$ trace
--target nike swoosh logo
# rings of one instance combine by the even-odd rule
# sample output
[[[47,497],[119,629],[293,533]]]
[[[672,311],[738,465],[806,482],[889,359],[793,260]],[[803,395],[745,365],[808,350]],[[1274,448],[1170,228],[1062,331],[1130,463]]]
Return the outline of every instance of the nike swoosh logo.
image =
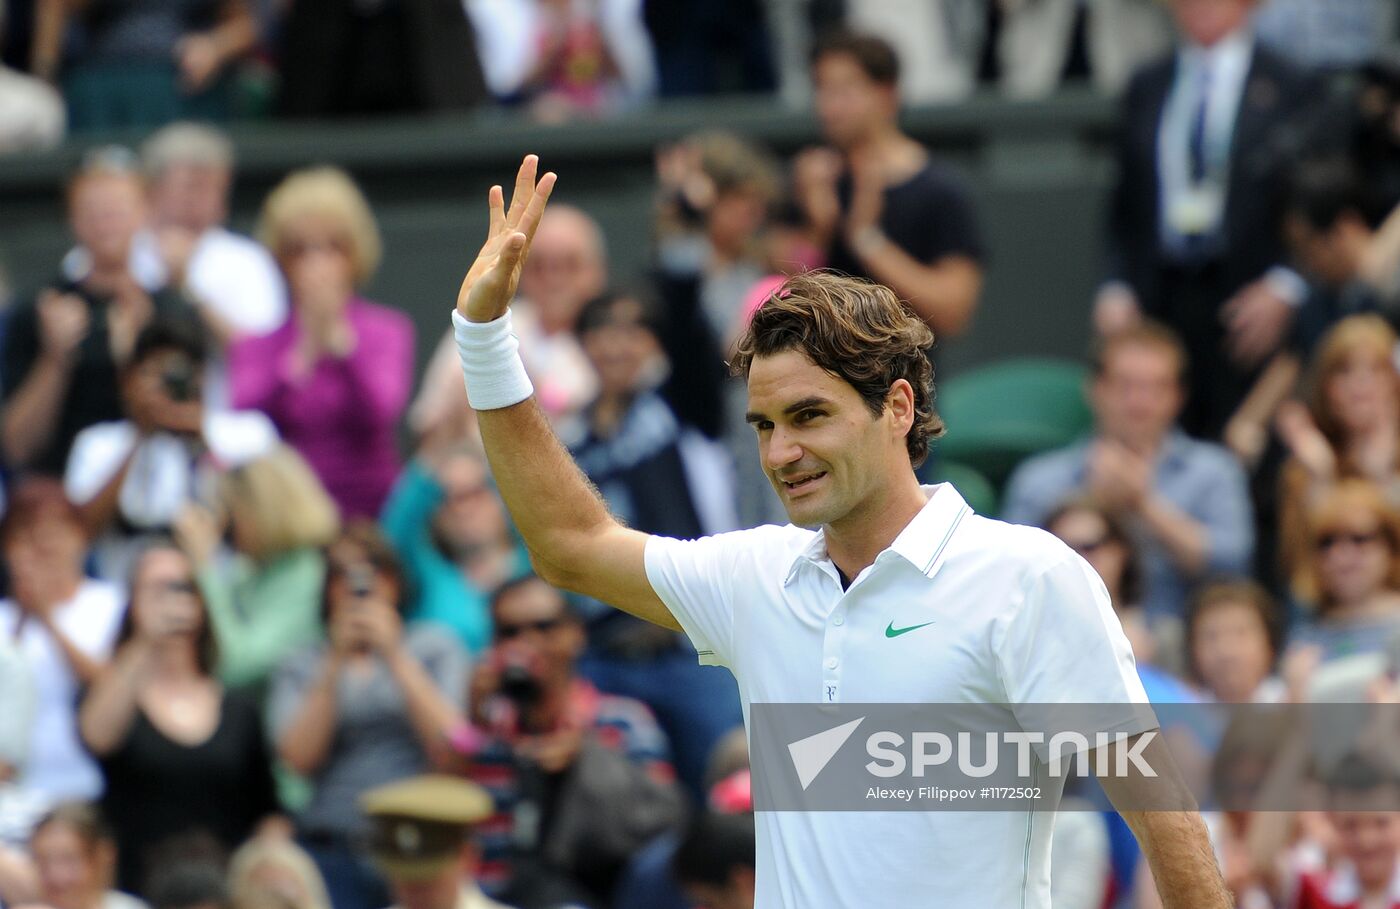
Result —
[[[887,627],[885,631],[886,638],[893,638],[935,623],[931,621],[920,624],[898,629],[894,627],[892,621]]]

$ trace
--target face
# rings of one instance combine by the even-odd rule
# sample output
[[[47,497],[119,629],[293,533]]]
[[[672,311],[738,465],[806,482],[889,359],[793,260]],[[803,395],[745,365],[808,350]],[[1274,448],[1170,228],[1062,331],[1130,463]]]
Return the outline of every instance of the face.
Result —
[[[852,56],[842,53],[831,53],[820,58],[813,67],[816,110],[825,138],[838,148],[847,149],[867,139],[882,126],[893,122],[897,113],[896,93],[892,87],[880,85],[870,78]]]
[[[1326,398],[1335,419],[1345,432],[1354,433],[1365,431],[1394,411],[1397,404],[1397,379],[1394,366],[1388,358],[1379,353],[1358,350],[1344,360],[1339,368],[1329,376],[1326,382]]]
[[[1195,663],[1206,685],[1221,701],[1246,703],[1267,675],[1273,658],[1267,630],[1257,611],[1247,602],[1221,602],[1214,605],[1197,620],[1191,644]]]
[[[143,187],[137,176],[121,174],[100,174],[84,178],[74,187],[70,195],[69,212],[71,229],[79,243],[87,248],[99,265],[116,266],[125,264],[133,237],[145,225],[147,210]]]
[[[1167,432],[1179,413],[1184,399],[1178,376],[1178,364],[1174,354],[1165,348],[1144,344],[1120,344],[1108,353],[1102,373],[1094,379],[1090,393],[1099,429],[1107,436],[1131,444],[1155,442]]]
[[[583,306],[603,291],[606,281],[606,268],[598,244],[595,228],[583,214],[566,208],[546,212],[538,228],[521,275],[520,294],[534,306],[548,329],[552,331],[571,330]]]
[[[1389,882],[1395,871],[1397,856],[1400,851],[1400,812],[1369,810],[1335,810],[1328,815],[1337,836],[1339,851],[1354,864],[1362,884],[1369,887],[1380,887]],[[1358,809],[1367,804],[1372,806],[1388,801],[1393,808],[1395,804],[1395,792],[1372,794],[1358,794],[1345,797],[1347,802],[1355,802]]]
[[[343,539],[330,546],[327,562],[327,594],[330,606],[330,617],[332,621],[362,607],[368,601],[387,605],[393,608],[398,602],[400,593],[391,575],[375,566],[364,548],[351,540]]]
[[[1180,30],[1194,43],[1208,48],[1244,25],[1251,14],[1254,4],[1253,0],[1171,0],[1172,13]]]
[[[1320,585],[1327,598],[1337,604],[1355,604],[1384,589],[1390,569],[1392,550],[1378,516],[1357,510],[1319,530],[1314,536],[1314,540]]]
[[[391,877],[391,886],[395,899],[395,905],[401,909],[454,909],[458,905],[464,873],[458,864],[451,864],[430,878],[409,880]]]
[[[155,218],[159,224],[182,227],[197,234],[222,223],[227,218],[227,197],[232,175],[227,168],[204,165],[178,164],[166,169],[152,187],[152,203]]]
[[[767,204],[764,195],[756,189],[736,188],[719,194],[707,214],[706,225],[708,235],[712,244],[721,251],[733,254],[741,252],[762,228],[767,218]]]
[[[1111,536],[1110,529],[1105,519],[1094,511],[1085,509],[1068,511],[1058,518],[1048,529],[1090,563],[1100,576],[1109,592],[1116,607],[1127,605],[1120,602],[1120,589],[1128,555],[1126,547]]]
[[[39,512],[32,523],[12,535],[5,548],[5,558],[13,583],[21,587],[50,582],[59,578],[75,578],[81,575],[86,549],[86,540],[81,528],[66,512],[56,506]]]
[[[601,390],[604,394],[625,395],[637,390],[647,368],[659,354],[659,345],[654,335],[641,321],[641,306],[635,301],[622,299],[612,305],[607,323],[590,329],[581,339],[584,351],[599,377]]]
[[[111,857],[99,846],[91,846],[68,825],[56,822],[45,826],[31,841],[32,856],[39,879],[40,892],[43,902],[55,909],[88,909],[99,899],[105,888],[106,871]]]
[[[567,679],[571,674],[573,664],[584,644],[582,629],[568,614],[562,594],[541,580],[535,579],[516,587],[500,598],[493,613],[495,639],[497,647],[518,657],[523,664],[540,667],[544,679],[557,682]]]
[[[192,362],[189,356],[180,350],[171,349],[153,351],[141,362],[132,364],[122,378],[123,394],[129,409],[136,402],[149,400],[153,393],[175,401],[192,401],[200,399],[202,380],[201,371],[198,364]]]
[[[1294,257],[1313,278],[1328,286],[1339,287],[1350,280],[1354,271],[1339,229],[1319,230],[1305,219],[1291,214],[1285,221],[1285,234]]]
[[[205,621],[204,611],[199,600],[192,567],[187,556],[175,549],[158,549],[145,554],[136,567],[132,606],[138,630],[173,630],[190,639],[195,639],[203,628]]]
[[[904,470],[909,466],[903,439],[911,418],[906,420],[901,433],[889,408],[876,418],[853,386],[821,369],[803,353],[791,350],[753,359],[748,378],[748,421],[757,433],[760,463],[794,524],[806,527],[830,525],[859,512],[883,488],[888,488],[901,456]]]
[[[434,517],[434,528],[440,541],[455,554],[464,554],[502,541],[508,534],[507,518],[503,507],[489,483],[485,466],[475,458],[455,457],[445,462],[438,472],[438,479],[443,491],[443,499]]]
[[[307,216],[294,221],[286,228],[275,252],[289,283],[293,298],[297,300],[347,297],[355,285],[351,238],[343,227],[328,219],[316,216]]]

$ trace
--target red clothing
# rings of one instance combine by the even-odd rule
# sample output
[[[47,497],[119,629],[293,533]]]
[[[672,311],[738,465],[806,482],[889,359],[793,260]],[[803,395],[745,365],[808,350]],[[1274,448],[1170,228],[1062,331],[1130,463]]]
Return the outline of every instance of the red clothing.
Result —
[[[295,315],[271,334],[239,340],[232,345],[228,355],[233,407],[263,410],[273,421],[284,439],[305,457],[345,516],[376,518],[401,467],[396,435],[397,427],[411,392],[414,361],[414,329],[408,317],[399,311],[356,298],[347,305],[347,316],[358,340],[352,352],[344,359],[322,358],[307,377],[294,377],[292,359],[301,331]]]
[[[1350,866],[1342,865],[1335,869],[1305,872],[1299,878],[1294,909],[1360,909],[1361,890],[1354,871]],[[1400,909],[1400,868],[1399,866],[1390,883],[1387,909]]]

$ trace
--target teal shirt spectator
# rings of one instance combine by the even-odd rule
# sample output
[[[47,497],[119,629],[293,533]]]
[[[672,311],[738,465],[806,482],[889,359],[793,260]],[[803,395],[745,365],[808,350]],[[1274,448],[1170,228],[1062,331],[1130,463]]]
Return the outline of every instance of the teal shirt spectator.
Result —
[[[408,618],[414,622],[431,621],[449,628],[473,655],[490,646],[492,634],[489,605],[491,591],[479,588],[444,554],[433,539],[432,524],[434,514],[443,500],[443,491],[435,476],[416,459],[407,465],[395,483],[381,515],[381,525],[402,560],[410,585]],[[515,565],[509,576],[513,577],[529,573],[531,568],[525,548],[517,542],[515,546]]]

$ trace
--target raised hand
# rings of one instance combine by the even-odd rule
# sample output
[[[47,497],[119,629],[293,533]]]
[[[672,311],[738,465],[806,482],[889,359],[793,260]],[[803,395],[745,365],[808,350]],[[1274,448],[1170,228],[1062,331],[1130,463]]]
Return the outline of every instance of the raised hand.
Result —
[[[457,302],[457,309],[468,321],[489,322],[503,315],[514,295],[529,247],[557,178],[551,171],[537,180],[538,156],[527,154],[518,172],[509,210],[505,206],[502,187],[492,186],[488,195],[490,217],[488,237],[463,280]]]

